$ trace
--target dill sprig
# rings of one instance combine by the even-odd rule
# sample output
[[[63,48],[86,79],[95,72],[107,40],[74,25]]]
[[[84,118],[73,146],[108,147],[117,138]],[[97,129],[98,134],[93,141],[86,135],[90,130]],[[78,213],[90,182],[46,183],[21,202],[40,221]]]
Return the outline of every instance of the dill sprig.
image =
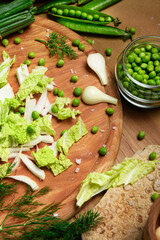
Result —
[[[58,217],[55,217],[54,214],[61,207],[61,203],[53,203],[46,205],[43,204],[38,201],[37,198],[46,194],[49,192],[49,188],[45,187],[41,189],[34,194],[29,186],[24,195],[18,198],[13,202],[9,203],[5,206],[5,200],[0,206],[0,212],[5,211],[6,214],[0,225],[0,239],[5,240],[11,239],[16,240],[26,240],[30,239],[37,240],[76,240],[80,239],[81,234],[92,229],[96,224],[102,220],[98,212],[94,212],[91,210],[75,218],[75,219],[72,223],[67,220],[63,220]],[[15,184],[0,183],[0,192],[4,192],[4,187],[9,194],[15,191]],[[9,220],[13,220],[14,216],[14,223],[11,225]],[[35,207],[41,206],[42,207],[39,209]],[[3,197],[0,198],[3,200]]]
[[[59,34],[53,31],[49,35],[49,39],[46,41],[38,39],[35,39],[35,40],[45,44],[46,46],[49,50],[50,51],[49,54],[50,57],[55,56],[57,56],[61,58],[59,59],[63,59],[64,55],[68,56],[70,59],[74,59],[77,58],[77,54],[72,48],[69,44],[66,43],[67,37],[65,35]]]

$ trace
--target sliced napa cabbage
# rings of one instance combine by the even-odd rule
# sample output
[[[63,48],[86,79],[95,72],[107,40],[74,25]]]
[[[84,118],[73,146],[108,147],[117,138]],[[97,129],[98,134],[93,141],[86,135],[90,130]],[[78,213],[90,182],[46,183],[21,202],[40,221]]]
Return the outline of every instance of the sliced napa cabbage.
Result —
[[[25,78],[29,76],[29,72],[28,69],[27,64],[21,64],[20,67],[18,67],[16,71],[16,75],[19,85],[21,85],[25,79]]]
[[[48,86],[49,83],[53,81],[53,78],[49,78],[45,76],[44,77],[40,79],[40,80],[32,91],[31,93],[34,94],[39,93],[43,93],[44,89],[47,89],[47,91],[49,87]]]
[[[11,59],[8,53],[4,51],[3,51],[2,55],[3,57],[3,61],[0,65],[0,88],[7,84],[9,71],[10,71],[10,68],[15,61],[15,56]]]
[[[32,114],[33,110],[34,111],[36,104],[36,99],[31,99],[29,95],[26,99],[25,110],[24,114],[24,118],[26,119],[28,123],[33,121]]]
[[[64,120],[71,117],[74,119],[75,119],[77,114],[81,114],[82,113],[78,110],[76,111],[75,109],[71,110],[70,108],[65,108],[58,110],[57,117],[59,120]]]
[[[8,82],[5,86],[0,89],[0,101],[2,101],[2,104],[6,98],[14,98],[14,95],[13,90],[9,83]]]
[[[39,149],[36,153],[32,151],[32,156],[36,159],[36,163],[38,166],[39,167],[48,167],[49,169],[50,165],[54,164],[55,161],[57,161],[57,159],[54,154],[53,150],[46,145],[43,148]]]
[[[26,99],[29,94],[31,94],[34,89],[44,76],[45,73],[48,69],[46,67],[38,66],[40,67],[35,67],[29,75],[29,76],[26,77],[20,86],[20,87],[16,95],[16,99],[21,102],[25,99]]]
[[[26,176],[22,175],[15,175],[13,176],[8,176],[6,177],[11,178],[15,180],[23,182],[29,185],[32,189],[34,191],[38,190],[39,188],[36,182],[30,178]]]
[[[74,142],[76,142],[82,137],[88,133],[88,132],[84,123],[80,116],[76,124],[72,126],[69,130],[66,131],[61,138],[57,140],[57,147],[58,151],[67,155],[70,147],[71,147]]]
[[[82,207],[83,203],[87,201],[94,196],[101,192],[110,188],[111,187],[117,187],[123,185],[133,184],[137,181],[145,176],[155,169],[156,164],[157,162],[156,160],[152,161],[147,161],[145,162],[141,160],[130,158],[132,159],[128,158],[122,161],[122,163],[120,163],[111,168],[111,170],[103,172],[104,173],[98,173],[94,172],[89,174],[82,182],[81,187],[76,199],[77,199],[77,206]]]
[[[58,108],[59,110],[64,108],[64,107],[69,105],[71,101],[72,100],[68,97],[56,97],[56,99],[54,103]]]
[[[61,153],[59,156],[59,160],[58,158],[54,163],[50,165],[50,167],[54,175],[55,176],[56,176],[62,172],[68,169],[70,165],[71,166],[73,163],[69,160],[71,159],[68,159],[65,155]]]
[[[10,153],[10,152],[9,148],[4,148],[0,147],[0,157],[1,161],[7,162],[8,161],[8,157]]]
[[[1,180],[5,177],[7,176],[10,164],[11,163],[6,162],[8,163],[2,164],[0,166],[0,178]]]

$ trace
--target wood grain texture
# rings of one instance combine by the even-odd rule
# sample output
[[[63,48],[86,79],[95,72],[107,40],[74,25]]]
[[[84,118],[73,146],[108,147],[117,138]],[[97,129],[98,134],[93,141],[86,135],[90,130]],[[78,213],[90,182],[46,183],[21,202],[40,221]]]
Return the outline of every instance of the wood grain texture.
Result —
[[[34,50],[36,57],[30,61],[29,72],[38,64],[38,60],[43,57],[46,61],[45,66],[49,69],[45,75],[49,77],[54,77],[54,81],[59,89],[64,91],[66,97],[74,98],[73,93],[74,87],[79,86],[83,89],[89,85],[93,85],[106,92],[110,95],[118,98],[118,104],[115,106],[109,105],[114,108],[115,114],[109,118],[105,112],[108,104],[102,103],[92,106],[85,105],[82,101],[78,108],[81,112],[81,116],[88,130],[88,134],[79,141],[73,145],[69,151],[69,158],[74,164],[66,171],[55,177],[53,175],[49,170],[45,169],[46,177],[44,181],[40,181],[27,170],[23,163],[21,163],[15,174],[23,174],[30,177],[37,182],[40,188],[48,185],[51,189],[50,193],[46,196],[40,199],[43,203],[60,202],[64,205],[59,212],[60,217],[69,218],[73,216],[78,209],[76,207],[76,196],[79,190],[81,181],[91,172],[96,171],[101,172],[108,169],[114,164],[119,147],[122,130],[122,109],[118,91],[108,69],[107,70],[109,82],[105,89],[102,87],[96,74],[88,67],[86,62],[88,53],[97,52],[92,46],[87,43],[84,39],[75,33],[56,23],[47,19],[43,19],[40,17],[36,17],[36,21],[26,29],[24,33],[19,36],[22,40],[21,45],[14,45],[14,39],[17,34],[12,35],[9,39],[9,44],[5,50],[8,52],[12,58],[15,53],[16,57],[16,61],[12,67],[9,77],[9,82],[13,88],[15,94],[18,89],[18,85],[15,74],[17,67],[26,60],[29,52]],[[46,36],[47,32],[46,29],[50,29],[67,36],[69,45],[76,38],[86,45],[86,50],[82,52],[75,48],[78,54],[78,58],[75,60],[70,60],[66,57],[64,58],[65,64],[62,68],[56,68],[57,57],[50,58],[49,53],[45,46],[45,45],[34,40],[36,38],[47,40]],[[68,119],[64,121],[60,121],[53,117],[53,126],[56,132],[55,142],[60,136],[60,134],[63,129],[68,129],[77,122],[78,118],[76,120]],[[109,151],[105,157],[99,157],[98,150],[104,143]],[[95,125],[99,126],[99,131],[96,135],[91,134],[91,128]],[[73,74],[77,75],[79,79],[77,83],[71,84],[70,79]],[[55,101],[55,97],[52,92],[48,92],[48,97],[51,103]],[[18,196],[24,192],[24,185],[20,184],[18,191]],[[79,167],[75,162],[76,158],[81,158],[82,162]],[[76,167],[80,168],[79,172],[75,173]],[[1,45],[0,50],[1,51],[5,49]],[[45,144],[40,144],[41,148]],[[38,100],[39,95],[37,95]]]

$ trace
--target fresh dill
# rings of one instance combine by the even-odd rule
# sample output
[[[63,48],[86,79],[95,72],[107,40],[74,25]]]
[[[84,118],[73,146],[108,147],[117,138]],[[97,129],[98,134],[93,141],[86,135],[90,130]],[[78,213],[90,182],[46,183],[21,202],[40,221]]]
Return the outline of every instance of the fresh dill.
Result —
[[[64,55],[68,56],[70,59],[74,59],[77,58],[77,54],[67,42],[66,43],[67,37],[65,35],[59,34],[53,31],[49,35],[49,39],[46,41],[38,39],[35,39],[35,40],[45,44],[46,46],[49,50],[50,51],[49,54],[50,57],[55,56],[57,56],[61,58],[59,59],[63,59]]]
[[[92,229],[96,224],[102,220],[98,212],[94,212],[91,210],[75,218],[74,222],[70,222],[67,220],[63,220],[58,217],[55,217],[54,214],[57,210],[61,208],[61,203],[53,203],[46,205],[43,204],[38,201],[37,198],[46,194],[49,192],[49,188],[45,187],[41,189],[34,194],[29,186],[24,195],[18,198],[13,202],[6,204],[4,200],[4,196],[9,195],[15,190],[15,184],[3,183],[0,182],[0,196],[1,203],[0,208],[1,215],[0,230],[0,239],[5,240],[11,239],[16,240],[26,240],[30,239],[37,240],[76,240],[81,238],[81,234]],[[2,220],[2,214],[4,211],[5,215]],[[5,188],[7,194],[5,194]],[[9,223],[13,222],[13,224]],[[40,208],[37,207],[40,206]]]

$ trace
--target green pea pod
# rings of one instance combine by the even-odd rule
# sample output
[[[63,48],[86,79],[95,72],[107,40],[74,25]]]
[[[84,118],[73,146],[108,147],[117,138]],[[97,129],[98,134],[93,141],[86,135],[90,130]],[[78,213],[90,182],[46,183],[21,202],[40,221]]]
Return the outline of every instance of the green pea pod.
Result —
[[[57,18],[56,21],[61,24],[72,30],[80,32],[91,33],[96,34],[105,35],[113,37],[120,37],[124,39],[122,40],[125,40],[129,38],[132,38],[132,34],[128,32],[121,29],[110,26],[100,25],[85,23],[81,21],[82,22],[75,20],[77,19],[71,20],[70,20],[62,18]]]
[[[37,10],[35,14],[37,14],[37,15],[41,13],[47,12],[48,10],[54,6],[58,6],[64,4],[62,5],[66,4],[64,5],[73,4],[75,3],[79,0],[54,0],[48,3],[46,3],[40,6]]]
[[[84,11],[83,8],[75,6],[67,5],[62,5],[58,6],[54,6],[50,9],[49,9],[48,13],[56,17],[59,17],[71,20],[77,19],[76,20],[81,22],[82,21],[86,23],[95,24],[105,25],[109,23],[113,22],[115,26],[118,26],[120,24],[120,20],[118,18],[114,18],[111,16],[104,13],[102,13],[98,11],[85,9]]]
[[[78,5],[85,4],[91,1],[92,0],[78,0]]]
[[[94,0],[84,5],[83,8],[86,9],[95,10],[99,11],[104,9],[112,5],[117,3],[118,2],[122,0]]]

